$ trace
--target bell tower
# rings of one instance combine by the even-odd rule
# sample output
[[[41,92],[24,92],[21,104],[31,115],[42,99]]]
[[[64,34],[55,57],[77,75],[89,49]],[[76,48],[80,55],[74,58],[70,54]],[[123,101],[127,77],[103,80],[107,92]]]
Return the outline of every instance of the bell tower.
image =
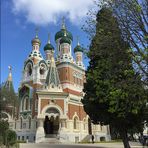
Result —
[[[57,61],[60,62],[65,61],[72,62],[74,61],[72,55],[72,51],[71,46],[73,39],[73,37],[71,33],[66,29],[65,20],[63,17],[62,21],[62,25],[61,30],[56,33],[55,38],[56,43],[57,55]]]
[[[84,68],[83,59],[83,53],[84,51],[82,47],[80,45],[79,40],[77,37],[78,43],[77,41],[77,45],[74,49],[74,51],[76,58],[76,64],[80,67]]]
[[[51,60],[51,59],[54,55],[54,48],[50,41],[50,36],[48,33],[48,41],[46,45],[44,47],[44,51],[46,55],[46,61],[48,65],[49,66],[50,66]]]
[[[32,50],[24,64],[23,74],[22,83],[23,84],[28,84],[30,86],[34,88],[39,88],[43,87],[43,85],[45,82],[47,71],[48,67],[47,64],[43,58],[40,52],[40,48],[41,42],[38,36],[38,29],[36,29],[36,33],[35,38],[33,38],[31,42],[32,46]]]

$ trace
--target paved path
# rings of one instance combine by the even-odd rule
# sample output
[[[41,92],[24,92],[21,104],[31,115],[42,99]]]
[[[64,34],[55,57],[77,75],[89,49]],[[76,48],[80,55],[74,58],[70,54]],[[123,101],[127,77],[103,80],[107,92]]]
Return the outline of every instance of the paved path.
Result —
[[[43,143],[38,144],[32,143],[28,143],[26,144],[20,144],[20,148],[124,148],[122,143],[105,143],[89,144],[59,144]],[[147,148],[142,146],[139,143],[130,143],[131,147],[132,148]]]

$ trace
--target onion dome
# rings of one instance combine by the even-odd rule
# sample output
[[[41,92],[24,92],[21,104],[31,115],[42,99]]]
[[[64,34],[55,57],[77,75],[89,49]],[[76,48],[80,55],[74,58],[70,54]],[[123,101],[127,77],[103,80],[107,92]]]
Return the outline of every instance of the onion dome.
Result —
[[[83,52],[83,48],[79,45],[77,45],[74,49],[74,53],[77,52]]]
[[[62,39],[60,40],[60,44],[65,43],[71,44],[71,40],[66,36],[62,37]]]
[[[60,44],[65,43],[71,44],[71,40],[69,38],[66,33],[66,29],[64,32],[64,36],[61,38],[60,43]]]
[[[36,30],[36,35],[34,39],[31,41],[32,45],[38,43],[40,46],[41,42],[40,39],[38,37],[38,28],[36,28],[35,32]]]
[[[48,33],[48,42],[44,47],[44,51],[50,50],[54,50],[54,48],[52,44],[50,42],[50,38]]]
[[[36,37],[31,41],[32,45],[38,43],[40,46],[41,42],[38,37]]]
[[[63,17],[62,23],[62,27],[60,31],[56,33],[55,37],[55,41],[63,37],[64,37],[65,31],[66,33],[67,38],[68,38],[72,41],[73,41],[73,37],[71,33],[72,32],[67,31],[64,20],[64,19]]]
[[[73,41],[73,37],[71,33],[65,29],[61,29],[60,31],[56,33],[55,37],[55,41],[63,37],[64,37],[64,33],[66,30],[66,36],[72,41]]]
[[[52,44],[47,43],[44,47],[44,51],[50,50],[54,50],[54,46],[53,48]]]
[[[80,45],[79,40],[77,44],[77,45],[74,49],[74,53],[77,52],[83,52],[83,49]]]

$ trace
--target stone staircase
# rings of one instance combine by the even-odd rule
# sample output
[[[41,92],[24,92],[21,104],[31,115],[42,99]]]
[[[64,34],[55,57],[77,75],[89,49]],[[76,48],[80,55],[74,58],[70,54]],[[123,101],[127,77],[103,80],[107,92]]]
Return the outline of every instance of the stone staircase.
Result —
[[[57,135],[51,134],[47,134],[49,135],[46,135],[44,139],[41,143],[54,143],[52,144],[57,143],[55,144],[61,143]]]
[[[82,142],[90,142],[91,140],[91,135],[88,135],[84,137],[81,141]]]

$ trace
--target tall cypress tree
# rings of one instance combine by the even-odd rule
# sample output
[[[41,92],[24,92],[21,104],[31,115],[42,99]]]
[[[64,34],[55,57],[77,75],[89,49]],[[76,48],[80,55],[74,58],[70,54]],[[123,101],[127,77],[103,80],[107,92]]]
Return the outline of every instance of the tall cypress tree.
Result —
[[[104,125],[110,124],[120,135],[123,141],[125,148],[130,148],[128,141],[127,134],[132,128],[137,130],[142,129],[145,120],[143,114],[144,116],[144,110],[146,106],[146,101],[148,101],[146,95],[146,91],[141,81],[141,76],[137,73],[135,73],[132,62],[132,59],[128,51],[130,47],[128,43],[124,41],[121,35],[121,31],[117,22],[116,18],[112,15],[112,11],[107,8],[103,8],[98,12],[97,16],[96,33],[92,41],[90,46],[90,50],[88,54],[90,61],[89,66],[86,73],[86,84],[84,85],[84,89],[85,95],[82,101],[84,108],[86,112],[94,123],[100,123]]]

